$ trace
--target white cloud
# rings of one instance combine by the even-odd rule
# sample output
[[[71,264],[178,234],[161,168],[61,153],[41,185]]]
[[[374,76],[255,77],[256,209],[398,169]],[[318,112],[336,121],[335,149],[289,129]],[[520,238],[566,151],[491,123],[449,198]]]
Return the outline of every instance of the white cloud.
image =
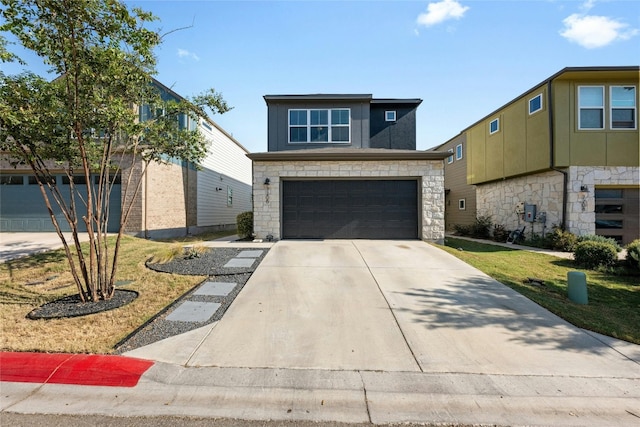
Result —
[[[628,29],[628,25],[605,16],[573,14],[563,20],[565,28],[560,33],[563,37],[588,49],[603,47],[617,40],[626,40],[638,34],[638,29]],[[586,3],[591,5],[591,2]]]
[[[428,4],[426,13],[422,13],[418,16],[417,21],[419,25],[430,26],[438,24],[451,19],[461,19],[469,7],[463,6],[456,0],[442,0],[442,1]]]
[[[184,49],[178,49],[178,51],[177,53],[179,58],[190,58],[196,61],[198,61],[201,59],[196,54]]]

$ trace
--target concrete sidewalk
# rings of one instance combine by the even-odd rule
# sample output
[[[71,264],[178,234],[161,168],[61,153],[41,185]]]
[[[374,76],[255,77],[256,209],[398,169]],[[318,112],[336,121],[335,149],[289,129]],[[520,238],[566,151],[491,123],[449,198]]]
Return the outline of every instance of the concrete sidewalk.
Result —
[[[640,409],[640,347],[576,328],[515,292],[432,245],[417,241],[281,241],[274,245],[222,319],[215,324],[135,350],[126,354],[156,361],[134,388],[87,387],[51,384],[2,383],[1,410],[21,413],[104,414],[115,416],[152,415],[180,415],[262,420],[298,420],[385,423],[418,422],[440,424],[542,425],[566,426],[639,425]]]

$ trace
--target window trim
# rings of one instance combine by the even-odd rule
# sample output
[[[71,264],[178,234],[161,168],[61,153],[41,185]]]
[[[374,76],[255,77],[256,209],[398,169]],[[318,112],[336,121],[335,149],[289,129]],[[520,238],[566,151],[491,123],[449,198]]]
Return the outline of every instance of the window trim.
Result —
[[[458,209],[461,210],[466,210],[466,199],[459,199],[458,202]]]
[[[385,121],[388,122],[396,122],[397,120],[397,114],[395,110],[388,110],[390,111],[385,111]]]
[[[452,164],[454,161],[454,149],[448,149],[447,152],[451,153],[451,155],[447,157],[447,164]]]
[[[463,157],[463,144],[461,143],[462,144],[457,144],[455,150],[455,160],[461,160]]]
[[[638,128],[637,119],[637,110],[636,99],[637,87],[634,85],[609,85],[609,128],[612,130],[635,130]],[[613,88],[625,88],[630,87],[634,88],[634,97],[633,99],[634,103],[633,107],[613,107]],[[634,127],[613,127],[613,109],[633,109],[633,117]]]
[[[500,119],[498,118],[494,118],[496,119],[491,120],[489,124],[489,134],[492,135],[499,132],[500,130]],[[496,129],[492,131],[492,127],[493,123],[496,123]]]
[[[595,131],[601,131],[605,129],[606,125],[606,119],[605,114],[606,108],[605,89],[605,85],[579,85],[577,88],[577,110],[578,130]],[[582,127],[581,118],[581,111],[584,109],[600,109],[602,113],[602,127],[598,128],[586,127]],[[580,96],[581,98],[581,88],[600,88],[602,93],[602,105],[598,107],[599,106],[582,106]]]
[[[351,144],[351,108],[291,108],[287,110],[287,138],[288,144]],[[311,141],[311,129],[319,127],[324,127],[327,126],[327,141]],[[311,111],[327,111],[327,124],[315,125],[311,124]],[[291,111],[302,111],[306,112],[306,125],[291,125]],[[344,141],[336,141],[332,140],[332,136],[333,128],[348,128],[348,140]],[[332,123],[332,112],[337,111],[343,111],[343,110],[348,112],[348,123],[344,124],[340,123]],[[291,141],[291,128],[302,128],[306,129],[306,141]]]
[[[538,112],[543,110],[543,95],[544,94],[540,93],[535,96],[529,99],[528,104],[528,111],[529,115],[532,115]],[[540,106],[536,110],[532,110],[531,102],[535,100],[535,99],[539,98],[540,100]]]

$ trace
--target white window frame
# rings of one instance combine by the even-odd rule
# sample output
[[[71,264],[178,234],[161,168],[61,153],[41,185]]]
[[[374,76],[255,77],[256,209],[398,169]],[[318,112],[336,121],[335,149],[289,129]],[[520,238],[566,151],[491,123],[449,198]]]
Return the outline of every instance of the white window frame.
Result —
[[[500,119],[498,118],[494,118],[496,119],[491,120],[489,124],[489,134],[491,135],[496,133],[500,131]],[[492,131],[492,127],[493,123],[496,123],[496,129]]]
[[[528,109],[529,115],[532,115],[542,110],[543,108],[543,98],[542,93],[539,94],[529,99],[528,104]],[[531,102],[535,100],[535,99],[539,98],[540,100],[540,105],[538,109],[532,110]]]
[[[300,109],[292,108],[287,111],[288,130],[287,135],[288,144],[351,144],[351,108],[320,108]],[[327,141],[311,141],[311,129],[318,126],[327,127],[328,129]],[[311,124],[311,111],[327,111],[327,124],[315,125]],[[335,124],[331,122],[332,118],[332,111],[348,111],[349,120],[347,124]],[[305,125],[291,125],[291,111],[302,111],[306,112],[307,121]],[[348,141],[332,141],[332,132],[333,128],[348,128]],[[291,128],[306,128],[306,141],[291,141]]]
[[[609,89],[609,125],[610,129],[615,130],[636,130],[638,126],[637,121],[637,112],[636,97],[635,97],[637,89],[636,85],[611,85]],[[629,87],[634,88],[634,105],[630,107],[613,107],[613,88],[627,88]],[[633,109],[633,115],[634,127],[613,127],[613,109]]]
[[[466,199],[459,199],[458,202],[458,209],[461,210],[466,210]]]
[[[232,207],[233,205],[233,189],[232,187],[228,185],[227,188],[227,205],[228,207]]]
[[[591,131],[589,130],[599,131],[604,130],[606,125],[605,110],[605,106],[606,102],[605,97],[605,87],[601,85],[582,85],[577,87],[578,94],[577,98],[578,98],[577,102],[578,106],[577,110],[578,118],[578,129],[582,130]],[[597,128],[589,127],[583,127],[581,121],[581,111],[584,109],[600,109],[602,113],[602,127]],[[592,105],[588,105],[583,106],[581,102],[580,96],[581,88],[600,88],[602,92],[602,106]]]
[[[396,116],[397,118],[396,111],[385,111],[385,121],[388,122],[396,122]]]
[[[457,144],[455,150],[455,159],[457,160],[461,160],[463,157],[463,145],[461,144]]]
[[[454,150],[452,149],[448,149],[448,152],[452,154],[448,157],[447,158],[447,164],[452,164],[454,161]]]

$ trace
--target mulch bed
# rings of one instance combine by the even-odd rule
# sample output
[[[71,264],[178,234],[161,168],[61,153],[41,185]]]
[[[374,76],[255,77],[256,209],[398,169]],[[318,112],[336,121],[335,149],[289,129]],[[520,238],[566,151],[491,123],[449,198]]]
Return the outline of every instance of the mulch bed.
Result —
[[[78,317],[115,309],[123,306],[135,300],[138,296],[138,292],[130,290],[122,290],[116,289],[114,296],[110,299],[105,301],[89,302],[82,302],[78,294],[67,296],[51,302],[47,303],[42,306],[31,311],[26,317],[30,319],[48,319]]]

